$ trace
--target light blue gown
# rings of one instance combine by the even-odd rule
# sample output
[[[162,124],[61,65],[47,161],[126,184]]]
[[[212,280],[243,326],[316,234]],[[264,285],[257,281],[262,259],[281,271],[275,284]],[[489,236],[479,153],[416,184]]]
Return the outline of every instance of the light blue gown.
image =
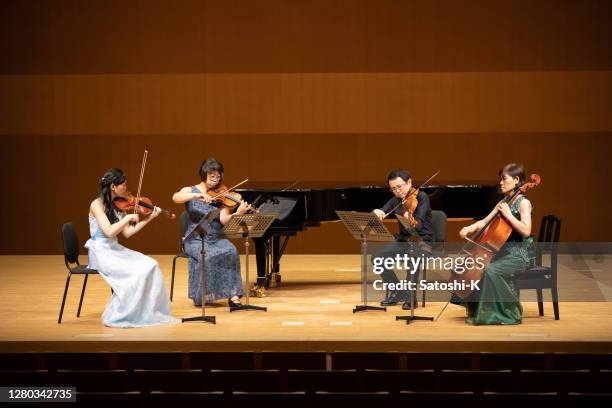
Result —
[[[107,304],[102,317],[103,325],[111,327],[141,327],[167,323],[179,323],[171,314],[170,305],[162,275],[158,262],[151,258],[120,245],[116,237],[110,238],[106,237],[98,225],[95,217],[89,214],[90,233],[91,237],[84,246],[88,249],[89,268],[96,269],[113,290],[111,298]]]

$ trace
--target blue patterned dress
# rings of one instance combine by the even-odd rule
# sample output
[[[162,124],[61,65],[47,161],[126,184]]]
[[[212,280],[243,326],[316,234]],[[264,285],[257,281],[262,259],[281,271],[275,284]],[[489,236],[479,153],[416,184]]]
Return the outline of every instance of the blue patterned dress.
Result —
[[[210,222],[205,224],[207,234],[204,241],[206,262],[205,266],[206,274],[206,302],[213,302],[220,299],[226,299],[243,294],[240,270],[240,259],[236,248],[228,239],[224,238],[221,231],[223,227],[218,216]],[[188,286],[188,295],[197,306],[201,306],[200,279],[200,265],[202,240],[197,233],[190,233],[199,223],[205,217],[212,211],[218,208],[214,206],[195,199],[185,203],[187,213],[189,214],[188,235],[184,241],[185,252],[189,255],[188,264],[189,275]],[[197,187],[191,186],[191,193],[202,193]]]
[[[91,237],[84,246],[88,249],[88,267],[96,269],[113,290],[113,294],[107,304],[102,317],[103,325],[111,327],[140,327],[166,323],[176,323],[181,322],[171,316],[170,304],[163,278],[157,261],[141,253],[129,249],[119,244],[117,237],[107,238],[99,227],[94,216],[89,215],[90,233]]]

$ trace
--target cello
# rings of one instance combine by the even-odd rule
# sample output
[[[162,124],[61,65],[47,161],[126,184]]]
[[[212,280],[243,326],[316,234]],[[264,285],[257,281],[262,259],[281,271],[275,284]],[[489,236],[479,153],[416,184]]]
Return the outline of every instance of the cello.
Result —
[[[474,260],[481,259],[480,265],[483,267],[466,269],[463,273],[459,273],[453,270],[448,282],[462,282],[465,289],[459,290],[455,290],[453,293],[462,299],[467,298],[472,292],[472,287],[471,282],[478,282],[482,280],[484,271],[494,257],[502,248],[510,236],[513,230],[512,225],[502,216],[497,208],[495,215],[478,231],[471,238],[466,236],[467,242],[461,250],[467,257]],[[503,198],[501,202],[510,205],[517,199],[519,195],[538,186],[541,181],[540,175],[535,174],[530,175],[531,182],[524,183],[519,187],[510,195]]]

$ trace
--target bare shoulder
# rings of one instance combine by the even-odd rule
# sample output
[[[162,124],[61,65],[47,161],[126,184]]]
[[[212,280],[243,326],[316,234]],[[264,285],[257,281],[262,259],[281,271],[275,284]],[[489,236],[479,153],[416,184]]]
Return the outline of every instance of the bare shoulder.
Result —
[[[520,203],[519,205],[519,209],[531,209],[532,207],[531,203],[529,199],[525,197]]]
[[[99,197],[95,199],[90,203],[90,211],[93,215],[94,211],[102,211],[104,210],[104,206],[102,201]]]
[[[179,192],[184,193],[190,193],[191,191],[191,187],[189,186],[185,187],[184,187],[179,190]]]

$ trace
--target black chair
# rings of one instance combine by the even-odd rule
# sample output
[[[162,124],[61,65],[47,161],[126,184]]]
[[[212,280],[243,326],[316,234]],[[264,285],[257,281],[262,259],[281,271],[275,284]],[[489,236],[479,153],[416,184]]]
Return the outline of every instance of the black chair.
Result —
[[[282,391],[282,387],[281,378],[279,370],[223,370],[213,369],[207,374],[210,389],[207,391],[223,391],[228,394],[234,391],[241,391],[256,392],[260,391],[269,392],[275,392]]]
[[[399,370],[399,353],[395,352],[369,352],[365,353],[361,352],[334,352],[332,355],[332,370],[360,370],[362,371],[367,369],[388,370]]]
[[[53,380],[52,384],[58,386],[67,385],[74,386],[80,392],[121,392],[136,391],[130,388],[128,373],[124,370],[59,370],[53,374]]]
[[[150,370],[180,370],[188,368],[184,361],[185,355],[179,352],[121,352],[116,354],[117,360],[117,368],[132,371],[137,369]]]
[[[77,390],[76,399],[81,406],[101,406],[118,405],[138,406],[142,405],[143,398],[140,392],[136,391],[120,392],[81,392]]]
[[[42,354],[45,364],[45,368],[51,371],[66,370],[76,371],[81,370],[87,371],[98,370],[109,370],[114,368],[112,361],[114,355],[106,352],[51,352]]]
[[[442,257],[446,256],[446,250],[445,245],[446,241],[447,217],[443,211],[435,210],[431,210],[432,218],[432,222],[434,230],[434,242],[432,246],[432,253],[429,257]],[[427,261],[422,268],[422,279],[426,281],[427,279]],[[425,307],[426,301],[426,291],[422,290],[422,307]]]
[[[69,222],[62,225],[62,236],[63,240],[65,264],[68,270],[67,278],[59,315],[58,324],[61,324],[66,298],[71,277],[73,274],[84,275],[84,279],[81,294],[77,313],[77,317],[80,317],[80,314],[88,277],[91,274],[98,274],[97,270],[88,268],[86,265],[81,265],[78,258],[80,245],[77,233],[73,224]]]
[[[172,272],[171,279],[170,301],[173,301],[173,293],[175,276],[176,260],[179,258],[189,258],[188,254],[184,251],[183,240],[184,235],[187,231],[189,218],[187,212],[183,211],[180,216],[180,231],[179,243],[181,252],[177,253],[173,258]]]
[[[282,371],[286,371],[290,369],[309,370],[326,370],[326,352],[263,352],[262,354],[262,369],[277,369]]]
[[[523,273],[517,275],[516,282],[516,287],[520,295],[520,290],[531,289],[535,289],[537,292],[538,308],[540,317],[544,315],[542,289],[550,289],[553,305],[555,320],[559,320],[558,294],[557,285],[557,256],[558,244],[560,236],[561,220],[557,217],[553,215],[547,215],[542,218],[535,255],[535,266],[531,267]],[[544,251],[550,252],[550,266],[542,266],[542,255]]]
[[[432,392],[439,390],[439,374],[432,370],[366,370],[363,374],[363,384],[364,390],[369,392],[382,391],[387,391],[396,394],[402,391],[419,391],[423,392],[427,391]]]
[[[362,373],[354,369],[348,370],[295,370],[291,369],[287,371],[287,387],[288,391],[304,391],[311,395],[317,391],[336,392],[355,392],[363,389],[362,384]]]
[[[207,391],[207,380],[203,370],[199,369],[185,370],[152,370],[134,369],[132,376],[133,384],[142,394],[150,393],[154,391],[171,392],[196,392]]]
[[[252,370],[256,368],[254,360],[255,353],[249,352],[189,352],[190,368],[193,369],[202,369],[209,372],[211,369],[234,370]]]

